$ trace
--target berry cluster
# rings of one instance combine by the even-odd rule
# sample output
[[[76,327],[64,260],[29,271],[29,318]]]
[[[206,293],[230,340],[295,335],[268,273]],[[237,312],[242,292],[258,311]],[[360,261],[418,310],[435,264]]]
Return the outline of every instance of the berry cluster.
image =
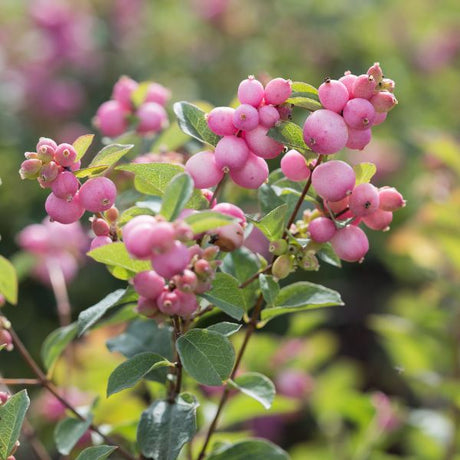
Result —
[[[37,179],[41,187],[48,188],[52,190],[45,203],[45,209],[52,220],[65,224],[69,224],[78,221],[83,215],[85,210],[94,213],[99,213],[110,209],[115,202],[117,191],[115,184],[109,179],[105,177],[98,177],[89,179],[82,186],[73,172],[80,168],[80,161],[76,160],[77,152],[71,144],[63,144],[57,145],[54,140],[42,137],[38,142],[36,152],[25,152],[26,159],[21,165],[20,174],[22,179]]]
[[[357,76],[348,71],[343,77],[338,80],[327,79],[318,89],[318,94],[320,101],[324,108],[313,113],[306,119],[303,129],[303,134],[305,142],[314,152],[326,155],[335,153],[345,147],[361,150],[371,141],[371,128],[383,122],[386,118],[387,114],[398,102],[393,94],[395,85],[393,80],[384,78],[379,64],[375,63],[366,74]]]
[[[256,189],[266,181],[269,171],[268,166],[265,160],[277,157],[285,149],[282,144],[267,136],[268,131],[276,122],[285,117],[285,110],[282,106],[292,93],[291,81],[280,78],[276,78],[268,82],[265,87],[251,75],[240,83],[238,90],[238,99],[240,104],[237,108],[225,107],[215,107],[207,116],[207,122],[210,129],[216,134],[222,137],[217,144],[214,152],[208,150],[197,153],[186,162],[186,170],[193,177],[196,188],[204,188],[216,186],[222,179],[225,173],[229,173],[230,177],[237,185],[251,189]]]
[[[136,132],[140,135],[145,136],[157,133],[168,126],[169,122],[165,106],[170,97],[170,91],[162,85],[153,82],[147,85],[142,99],[142,103],[136,107],[133,100],[133,94],[138,91],[144,91],[136,81],[126,76],[122,76],[114,86],[112,94],[112,99],[103,103],[99,108],[93,121],[94,125],[100,130],[103,135],[110,137],[116,137],[126,132],[131,122],[135,121]]]
[[[198,309],[196,294],[202,294],[211,288],[211,284],[216,269],[220,262],[214,259],[219,250],[216,246],[210,245],[204,249],[197,245],[187,246],[187,242],[194,242],[194,235],[189,226],[183,221],[167,222],[160,216],[151,216],[143,215],[132,218],[123,228],[122,233],[124,242],[127,250],[132,257],[142,260],[150,260],[153,269],[138,273],[133,280],[134,287],[140,295],[137,308],[138,313],[151,317],[156,317],[161,314],[188,317]]]

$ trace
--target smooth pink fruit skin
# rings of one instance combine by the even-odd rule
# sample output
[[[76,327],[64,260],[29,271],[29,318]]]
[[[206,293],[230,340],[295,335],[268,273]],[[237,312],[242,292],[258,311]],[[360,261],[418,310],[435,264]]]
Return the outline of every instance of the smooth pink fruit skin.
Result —
[[[175,275],[182,273],[185,269],[190,261],[190,254],[187,247],[180,242],[176,241],[170,250],[161,254],[155,254],[151,259],[154,270],[161,276],[168,279],[172,278]]]
[[[376,211],[379,207],[379,195],[378,191],[376,187],[369,183],[361,183],[355,187],[352,193],[349,198],[349,206],[350,210],[354,216],[361,217],[367,216],[371,214]]]
[[[163,252],[167,251],[173,247],[176,235],[176,231],[174,226],[169,222],[157,222],[153,227],[154,240],[153,249],[154,251]]]
[[[335,202],[343,199],[353,190],[356,179],[355,173],[350,165],[340,160],[334,160],[321,164],[314,169],[312,173],[312,184],[318,194],[325,200]]]
[[[156,219],[152,216],[148,215],[140,215],[133,218],[123,227],[122,231],[123,239],[129,238],[129,233],[139,225],[144,224],[148,224],[151,226],[155,225],[157,223]]]
[[[349,99],[349,95],[347,87],[340,81],[328,79],[318,88],[318,96],[320,101],[324,108],[335,112],[340,113]]]
[[[348,139],[348,131],[347,126],[342,116],[332,111],[326,109],[322,109],[314,112],[306,119],[303,130],[303,136],[306,143],[314,152],[327,155],[335,153],[345,147]]]
[[[216,134],[220,136],[232,135],[236,133],[237,129],[233,123],[233,118],[235,111],[235,109],[228,107],[216,107],[209,112],[206,117],[207,123],[209,128]]]
[[[81,203],[85,209],[91,212],[100,212],[105,211],[112,207],[115,201],[117,192],[115,184],[109,179],[105,177],[98,177],[87,180],[81,187],[79,194]]]
[[[213,230],[209,232],[215,237],[217,237],[214,243],[216,245],[223,251],[231,252],[239,248],[243,245],[244,241],[244,232],[240,224],[236,223],[230,223],[230,224]]]
[[[38,178],[39,185],[43,188],[49,188],[62,170],[63,169],[52,160],[50,163],[44,164],[40,170]]]
[[[363,75],[358,76],[354,82],[353,81],[352,92],[353,98],[357,98],[370,99],[373,95],[375,91],[376,87],[376,82],[373,77],[366,74],[361,74]]]
[[[17,238],[18,244],[24,249],[31,252],[39,254],[42,253],[46,253],[50,249],[49,236],[49,230],[44,226],[40,224],[33,224],[24,228],[19,234]]]
[[[97,218],[92,221],[91,226],[93,231],[96,236],[108,236],[110,232],[110,227],[107,221],[101,218]]]
[[[136,131],[141,134],[146,134],[155,133],[166,127],[168,124],[168,116],[164,108],[160,105],[154,102],[148,102],[141,105],[136,112],[139,122],[137,126]]]
[[[348,140],[346,146],[347,148],[355,150],[363,150],[370,142],[372,138],[372,134],[371,129],[357,130],[352,128],[348,128]]]
[[[366,226],[373,230],[380,231],[384,231],[388,230],[393,218],[393,213],[389,211],[386,211],[379,209],[373,213],[363,218],[363,222],[364,222]]]
[[[19,172],[21,179],[30,179],[37,178],[42,167],[42,162],[38,159],[27,159],[21,163],[21,167]]]
[[[305,158],[298,151],[294,150],[290,150],[285,154],[281,160],[281,167],[282,171],[286,177],[290,180],[295,181],[302,181],[307,179],[310,175],[310,170],[307,165]]]
[[[381,124],[386,120],[388,112],[377,112],[376,110],[376,114],[374,119],[373,126],[376,126]]]
[[[252,106],[248,104],[243,104],[236,108],[233,117],[233,125],[239,130],[249,131],[256,128],[259,123],[259,114],[257,109]]]
[[[346,123],[350,128],[357,129],[366,129],[370,128],[373,124],[375,117],[376,112],[372,104],[368,100],[361,98],[355,98],[348,101],[343,110],[343,117]]]
[[[240,225],[244,225],[246,222],[246,218],[244,213],[242,209],[235,205],[231,203],[222,202],[215,205],[212,210],[229,216],[234,217],[239,221]]]
[[[162,105],[160,106],[165,106],[167,102],[171,96],[171,92],[169,89],[158,83],[151,83],[148,87],[146,96],[143,102],[152,102]]]
[[[358,77],[350,72],[351,71],[347,71],[338,81],[345,85],[348,91],[349,97],[350,99],[352,96],[352,91],[353,85],[356,80]]]
[[[147,317],[152,318],[157,315],[159,311],[157,303],[154,299],[151,299],[140,296],[138,300],[137,307],[136,305],[135,311],[139,314]]]
[[[308,228],[311,237],[315,242],[324,243],[330,240],[334,236],[336,229],[334,222],[330,219],[325,217],[319,217],[314,219],[309,223]]]
[[[363,230],[356,226],[350,225],[337,231],[331,240],[332,247],[340,259],[350,262],[360,261],[368,251],[369,247],[369,243],[366,235]]]
[[[179,300],[180,306],[177,313],[179,315],[182,317],[188,317],[196,311],[198,307],[198,303],[196,297],[193,293],[187,293],[177,290],[176,289],[176,293]]]
[[[110,237],[106,236],[97,236],[91,241],[90,250],[91,250],[107,245],[113,243],[112,239]]]
[[[116,100],[122,107],[128,111],[132,110],[132,99],[131,101],[132,94],[139,86],[137,82],[129,77],[123,76],[115,83],[112,94],[112,99]]]
[[[249,104],[254,107],[258,107],[261,103],[263,99],[264,95],[264,89],[262,84],[252,76],[249,76],[248,79],[243,80],[239,85],[238,90],[238,99],[241,104]]]
[[[55,151],[54,158],[56,162],[60,165],[64,167],[70,167],[75,161],[77,156],[77,152],[71,144],[64,143],[57,146]]]
[[[244,132],[244,139],[245,139],[250,151],[254,154],[264,159],[272,159],[277,157],[284,150],[284,146],[267,135],[269,129],[260,125],[253,130]]]
[[[54,153],[57,147],[57,143],[52,139],[44,137],[40,137],[39,142],[38,142],[36,147],[36,151],[39,152],[42,147],[46,147],[46,151],[52,155],[54,155]]]
[[[349,198],[347,195],[346,197],[340,200],[336,201],[326,201],[325,200],[324,205],[333,212],[336,213],[342,212],[343,210],[347,208],[348,204]]]
[[[176,291],[166,291],[168,290],[162,292],[159,296],[157,300],[157,304],[160,311],[165,314],[170,315],[175,315],[179,313],[180,307],[180,298]]]
[[[375,94],[370,100],[371,103],[375,109],[377,113],[388,112],[397,104],[397,100],[393,94],[387,91],[382,91]]]
[[[244,139],[233,136],[224,136],[217,144],[215,150],[215,160],[217,167],[223,170],[227,169],[231,171],[241,169],[246,162],[249,152],[248,145]]]
[[[224,175],[222,169],[217,166],[215,159],[214,153],[210,151],[203,151],[195,154],[189,158],[185,165],[185,169],[193,179],[195,188],[201,189],[215,186],[223,179]]]
[[[163,291],[165,286],[165,282],[164,278],[159,275],[153,270],[149,270],[138,273],[133,279],[133,284],[136,291],[143,297],[151,299],[156,299]]]
[[[51,190],[57,197],[62,199],[69,200],[76,194],[79,188],[79,181],[72,172],[64,171],[58,175],[51,185]]]
[[[259,116],[259,121],[261,125],[267,128],[273,127],[280,119],[280,114],[278,110],[274,106],[270,105],[266,105],[258,108]]]
[[[102,104],[97,111],[94,123],[96,127],[100,130],[103,135],[110,137],[116,137],[124,133],[128,127],[128,122],[126,118],[127,113],[121,104],[117,101],[111,100],[112,101],[107,101]]]
[[[239,186],[250,189],[257,189],[268,179],[269,169],[265,160],[251,153],[250,153],[245,165],[240,170],[234,171],[230,171],[230,177]]]
[[[156,223],[153,225],[147,222],[138,224],[134,227],[128,229],[128,231],[123,230],[124,243],[129,254],[133,257],[143,260],[149,259],[152,255],[155,242],[155,235],[154,228]]]
[[[379,196],[380,202],[379,206],[381,210],[393,212],[405,206],[406,203],[401,193],[397,191],[394,187],[384,187],[379,190]]]
[[[79,196],[77,193],[70,202],[59,198],[54,195],[54,193],[50,193],[45,203],[45,209],[52,220],[65,224],[69,224],[78,221],[83,216],[85,209],[80,202]]]
[[[267,84],[265,88],[264,98],[267,105],[268,104],[279,105],[284,103],[288,99],[292,93],[292,85],[290,80],[286,80],[280,77],[271,80]]]

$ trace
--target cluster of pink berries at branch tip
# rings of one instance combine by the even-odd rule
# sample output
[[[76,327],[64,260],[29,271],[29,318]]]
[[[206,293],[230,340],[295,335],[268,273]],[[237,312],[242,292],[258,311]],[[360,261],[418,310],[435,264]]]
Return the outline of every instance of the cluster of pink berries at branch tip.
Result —
[[[100,130],[103,135],[113,138],[119,136],[127,131],[131,123],[139,135],[146,136],[157,133],[165,128],[169,125],[168,115],[164,107],[169,99],[171,94],[169,90],[160,84],[152,82],[140,84],[134,80],[126,76],[122,76],[114,86],[112,94],[112,99],[103,103],[99,108],[93,121],[94,125]]]
[[[223,178],[225,173],[229,173],[232,180],[238,185],[245,188],[256,189],[262,185],[268,178],[269,170],[266,160],[276,158],[284,149],[284,145],[267,136],[268,131],[281,119],[285,119],[291,108],[284,105],[292,92],[291,81],[280,78],[276,78],[268,82],[265,87],[252,75],[240,83],[238,90],[238,99],[240,104],[237,108],[225,107],[215,107],[207,116],[207,123],[212,132],[222,137],[218,142],[214,152],[208,150],[200,152],[192,156],[186,163],[186,170],[193,177],[196,188],[204,188],[216,186]]]
[[[335,153],[346,147],[353,149],[361,150],[371,141],[371,128],[382,123],[386,118],[388,112],[398,103],[393,93],[395,85],[394,81],[383,77],[383,73],[379,64],[375,63],[366,74],[357,76],[348,71],[338,80],[328,79],[319,87],[318,92],[319,99],[324,108],[314,112],[306,119],[303,130],[304,141],[314,152],[326,155]]]
[[[133,279],[133,284],[140,297],[138,301],[137,312],[145,316],[152,318],[164,315],[188,317],[198,309],[196,294],[201,294],[209,290],[217,268],[221,261],[214,260],[219,250],[217,246],[211,245],[203,249],[195,243],[193,231],[182,219],[167,223],[161,216],[154,216],[143,215],[132,218],[122,229],[123,238],[127,251],[133,258],[151,261],[152,269],[140,272]],[[191,247],[186,245],[192,243]]]
[[[26,160],[21,164],[20,174],[22,179],[37,179],[41,187],[52,189],[45,203],[45,209],[52,220],[64,224],[68,224],[78,221],[86,211],[94,213],[100,213],[111,208],[115,202],[117,191],[115,184],[109,179],[105,177],[90,178],[82,185],[74,173],[80,168],[80,163],[77,159],[77,152],[72,144],[63,144],[57,145],[54,140],[42,137],[38,142],[36,152],[25,152]]]

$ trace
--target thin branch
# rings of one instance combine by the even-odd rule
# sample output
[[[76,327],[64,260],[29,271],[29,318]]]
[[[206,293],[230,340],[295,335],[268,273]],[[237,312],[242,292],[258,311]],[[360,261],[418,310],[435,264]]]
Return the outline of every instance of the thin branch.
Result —
[[[178,338],[182,335],[181,322],[180,318],[176,314],[172,319],[173,324],[174,328],[173,333],[173,347],[175,351],[175,364],[174,368],[175,376],[175,381],[170,387],[168,393],[168,401],[173,404],[178,394],[180,394],[182,382],[182,363],[179,355],[177,351],[176,344]]]
[[[41,380],[37,379],[17,378],[0,378],[0,385],[21,385],[19,386],[28,385],[42,385],[42,384]]]

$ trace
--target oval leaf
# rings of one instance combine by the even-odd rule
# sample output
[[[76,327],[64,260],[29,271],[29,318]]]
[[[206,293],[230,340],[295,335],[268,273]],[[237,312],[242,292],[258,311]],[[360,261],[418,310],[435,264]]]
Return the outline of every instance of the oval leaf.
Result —
[[[260,402],[264,408],[269,409],[272,404],[276,394],[275,386],[269,378],[262,374],[255,372],[250,372],[241,375],[231,382],[232,386],[233,386],[243,393]]]
[[[244,459],[259,460],[289,460],[289,457],[287,453],[279,447],[269,441],[260,439],[249,439],[251,440],[242,441],[229,446],[225,446],[216,452],[210,454],[207,458],[207,460],[240,460]]]
[[[70,325],[57,329],[49,334],[42,345],[41,352],[41,357],[46,369],[50,369],[70,342],[77,336],[77,323],[72,323]]]
[[[77,460],[104,460],[108,458],[110,454],[114,452],[118,448],[115,446],[99,445],[101,446],[96,446],[87,448],[80,453],[76,459]]]
[[[363,183],[369,183],[372,178],[375,174],[377,170],[376,165],[372,163],[368,162],[364,162],[352,166],[356,176],[356,185]]]
[[[196,380],[200,383],[213,386],[220,386],[230,375],[233,368],[235,353],[232,345],[228,339],[219,333],[203,329],[194,329],[189,331],[178,339],[176,344],[178,352],[185,370]]]
[[[60,421],[56,427],[54,433],[54,437],[57,449],[62,455],[68,455],[79,440],[88,429],[92,422],[92,415],[88,419],[84,420],[73,418],[67,418]]]
[[[184,220],[191,228],[194,233],[197,234],[236,222],[236,220],[230,216],[226,215],[213,211],[201,211],[187,216]]]
[[[259,278],[260,287],[264,298],[268,306],[273,306],[278,295],[280,290],[279,284],[274,280],[273,276],[261,274]]]
[[[85,135],[79,136],[72,144],[75,149],[77,153],[77,155],[76,160],[80,160],[86,153],[92,142],[94,138],[94,134],[87,134]]]
[[[165,190],[160,213],[164,217],[169,221],[172,221],[176,219],[191,197],[194,189],[194,185],[193,180],[189,174],[185,173],[182,173],[175,176],[167,186]]]
[[[219,333],[227,337],[239,331],[242,326],[241,324],[229,322],[221,322],[210,326],[206,328],[207,330]]]
[[[17,302],[18,283],[17,278],[16,271],[14,267],[9,260],[2,256],[0,256],[0,294],[4,295],[5,299],[12,304],[16,304]]]
[[[292,122],[286,121],[282,121],[277,123],[274,127],[270,128],[267,134],[270,137],[283,144],[302,152],[307,152],[310,150],[304,141],[302,128]]]
[[[281,238],[285,227],[286,220],[288,207],[286,203],[274,209],[267,214],[259,221],[253,221],[254,225],[259,228],[270,241],[273,241]]]
[[[88,166],[88,168],[92,168],[98,166],[105,166],[110,167],[118,161],[135,146],[131,144],[126,145],[116,144],[112,144],[105,147],[96,155]]]

